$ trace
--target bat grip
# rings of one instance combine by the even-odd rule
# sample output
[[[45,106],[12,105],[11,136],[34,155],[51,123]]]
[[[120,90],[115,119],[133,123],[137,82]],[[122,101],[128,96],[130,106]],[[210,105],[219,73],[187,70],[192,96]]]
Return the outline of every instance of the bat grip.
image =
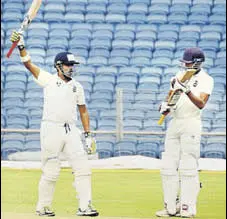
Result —
[[[9,58],[11,55],[13,51],[17,45],[19,41],[20,40],[16,41],[12,44],[12,45],[7,54],[7,58]]]
[[[163,122],[166,116],[165,115],[161,115],[161,116],[158,122],[158,125],[162,125]]]

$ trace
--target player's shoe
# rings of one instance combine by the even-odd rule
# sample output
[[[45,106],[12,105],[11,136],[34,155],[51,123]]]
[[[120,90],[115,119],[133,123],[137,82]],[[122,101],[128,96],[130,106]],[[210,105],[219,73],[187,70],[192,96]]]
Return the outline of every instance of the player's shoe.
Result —
[[[40,210],[37,210],[36,213],[38,216],[52,217],[56,215],[55,214],[49,207],[44,207]]]
[[[78,216],[84,216],[95,217],[99,215],[99,212],[90,205],[89,205],[87,209],[83,211],[79,208],[76,214]]]
[[[194,218],[195,216],[196,215],[192,214],[186,210],[181,210],[181,215],[180,213],[182,219],[183,218]]]
[[[178,198],[176,201],[176,213],[174,214],[170,214],[167,209],[165,205],[165,208],[164,209],[156,212],[156,216],[159,217],[170,217],[174,216],[175,217],[179,217],[181,216],[180,211],[180,203]]]

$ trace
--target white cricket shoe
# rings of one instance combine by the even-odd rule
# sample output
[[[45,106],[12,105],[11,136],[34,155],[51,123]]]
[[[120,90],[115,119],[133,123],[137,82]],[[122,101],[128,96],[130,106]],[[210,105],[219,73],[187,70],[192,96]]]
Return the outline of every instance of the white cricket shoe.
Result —
[[[180,214],[182,218],[194,218],[195,216],[195,215],[186,210],[181,210],[181,213]]]
[[[87,209],[83,211],[79,208],[76,214],[78,216],[84,216],[95,217],[99,215],[99,212],[90,205],[89,205]]]
[[[166,208],[163,208],[165,209],[156,212],[156,216],[159,217],[164,217],[164,218],[176,216],[180,216],[181,215],[177,212],[176,214],[170,214]]]
[[[36,209],[36,214],[39,216],[50,217],[54,217],[55,215],[55,214],[50,208],[46,206],[46,207],[41,208],[43,209],[37,210]]]

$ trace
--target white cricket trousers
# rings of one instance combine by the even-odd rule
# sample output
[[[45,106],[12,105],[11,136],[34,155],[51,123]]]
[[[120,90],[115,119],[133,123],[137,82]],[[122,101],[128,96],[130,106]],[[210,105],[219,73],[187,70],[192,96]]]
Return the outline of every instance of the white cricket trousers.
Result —
[[[201,120],[197,118],[189,118],[181,119],[173,118],[170,122],[166,135],[165,144],[165,150],[162,155],[162,163],[161,172],[163,184],[164,198],[168,210],[174,215],[176,208],[176,198],[180,188],[181,209],[190,211],[194,216],[196,213],[196,202],[199,189],[198,164],[198,160],[200,156],[201,125]]]
[[[78,128],[73,124],[63,124],[46,121],[42,121],[41,126],[40,136],[41,146],[41,152],[42,174],[39,184],[39,190],[38,201],[36,209],[40,211],[43,207],[47,206],[51,207],[56,182],[60,173],[60,162],[59,158],[60,152],[64,152],[75,176],[75,180],[73,184],[77,192],[77,197],[79,201],[79,208],[85,210],[88,206],[91,201],[91,168],[88,162],[88,157],[84,149],[82,144],[80,132]]]

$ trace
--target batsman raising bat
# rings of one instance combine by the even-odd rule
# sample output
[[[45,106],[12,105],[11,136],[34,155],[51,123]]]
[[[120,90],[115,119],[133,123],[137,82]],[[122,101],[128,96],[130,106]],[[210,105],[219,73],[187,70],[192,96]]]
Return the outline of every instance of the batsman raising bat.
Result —
[[[95,140],[91,137],[89,117],[85,101],[84,90],[81,84],[72,78],[75,71],[75,64],[79,64],[72,53],[66,52],[62,52],[56,55],[54,63],[57,74],[53,75],[41,69],[32,62],[29,53],[26,51],[22,35],[15,30],[10,38],[13,43],[18,42],[18,47],[20,54],[21,60],[26,68],[31,72],[34,77],[34,81],[38,83],[44,90],[44,103],[40,134],[41,149],[42,175],[39,184],[39,192],[36,210],[37,215],[42,216],[55,216],[55,213],[51,210],[51,206],[56,182],[60,172],[60,166],[59,153],[64,151],[72,168],[75,179],[73,184],[77,192],[77,196],[79,200],[79,208],[76,214],[79,216],[98,216],[98,212],[91,205],[92,194],[91,189],[91,168],[89,164],[87,154],[91,154],[95,152],[96,147]],[[85,145],[82,144],[81,135],[79,129],[75,126],[77,117],[76,112],[76,107],[78,107],[84,130]]]
[[[156,215],[160,217],[165,217],[178,216],[186,218],[190,218],[196,216],[196,204],[200,186],[198,172],[198,160],[200,157],[200,144],[202,124],[201,123],[201,111],[205,106],[213,89],[213,78],[206,73],[202,67],[202,64],[205,60],[205,56],[203,52],[200,48],[189,48],[184,51],[183,59],[181,61],[185,71],[177,73],[175,77],[171,79],[171,88],[166,101],[162,103],[159,110],[162,115],[171,114],[172,118],[169,124],[166,135],[165,144],[165,149],[162,154],[161,167],[161,172],[165,209],[157,212]],[[177,208],[176,201],[179,190],[180,190],[180,208]]]

